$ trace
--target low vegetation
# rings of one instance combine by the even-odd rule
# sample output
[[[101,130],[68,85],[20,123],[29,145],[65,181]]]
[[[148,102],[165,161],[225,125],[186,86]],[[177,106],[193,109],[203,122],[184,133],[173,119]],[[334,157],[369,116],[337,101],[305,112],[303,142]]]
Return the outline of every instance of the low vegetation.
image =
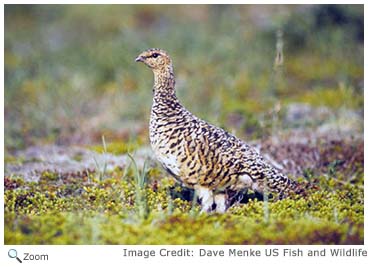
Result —
[[[145,163],[140,169],[133,158],[125,168],[119,168],[103,173],[99,172],[57,173],[43,170],[38,181],[28,182],[21,177],[13,176],[5,176],[5,243],[10,244],[362,244],[364,234],[363,151],[358,151],[359,156],[353,156],[356,149],[363,147],[362,143],[352,149],[348,144],[335,143],[321,152],[320,159],[316,163],[317,169],[305,169],[304,174],[299,180],[308,180],[317,186],[318,190],[310,191],[306,197],[295,197],[278,201],[270,200],[266,202],[260,197],[249,191],[234,197],[232,207],[224,214],[202,214],[192,191],[181,186],[155,166]]]

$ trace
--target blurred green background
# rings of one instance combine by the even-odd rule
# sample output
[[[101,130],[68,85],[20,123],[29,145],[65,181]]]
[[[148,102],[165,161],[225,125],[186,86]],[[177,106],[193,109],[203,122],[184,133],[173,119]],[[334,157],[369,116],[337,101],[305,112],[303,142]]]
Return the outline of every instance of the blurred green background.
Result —
[[[177,94],[185,106],[192,112],[202,118],[226,128],[247,139],[260,138],[271,134],[273,129],[291,127],[303,127],[307,122],[301,121],[289,126],[284,118],[287,107],[293,103],[306,103],[312,106],[325,106],[331,109],[351,109],[363,113],[363,62],[364,58],[363,31],[363,5],[98,5],[5,5],[5,147],[10,151],[41,143],[72,144],[88,144],[101,142],[101,136],[105,135],[107,141],[120,140],[130,142],[148,143],[148,124],[152,95],[152,72],[133,61],[141,51],[151,47],[159,47],[169,52],[174,61],[177,86]],[[283,43],[283,63],[274,65],[278,48]]]

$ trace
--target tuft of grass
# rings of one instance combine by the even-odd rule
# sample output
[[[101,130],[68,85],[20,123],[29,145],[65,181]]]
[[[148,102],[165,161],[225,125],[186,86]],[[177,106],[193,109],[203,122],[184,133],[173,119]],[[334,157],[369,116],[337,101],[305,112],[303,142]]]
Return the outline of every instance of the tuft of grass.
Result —
[[[105,176],[107,169],[107,160],[106,162],[107,147],[106,145],[104,136],[102,136],[103,152],[102,152],[105,158],[104,163],[103,161],[103,166],[100,166],[97,160],[94,157],[95,167],[96,165],[96,170],[99,170],[99,180],[102,181],[105,177]]]
[[[146,195],[146,189],[147,185],[146,176],[147,172],[146,167],[146,162],[145,162],[141,171],[139,170],[135,160],[131,154],[130,156],[130,153],[127,154],[130,159],[133,166],[134,172],[135,194],[135,204],[137,209],[137,213],[140,219],[144,219],[148,218],[149,212]]]

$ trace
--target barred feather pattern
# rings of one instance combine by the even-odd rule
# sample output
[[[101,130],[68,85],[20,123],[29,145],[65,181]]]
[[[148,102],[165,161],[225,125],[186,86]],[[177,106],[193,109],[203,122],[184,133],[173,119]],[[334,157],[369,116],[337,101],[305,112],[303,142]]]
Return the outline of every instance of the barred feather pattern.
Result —
[[[185,186],[196,190],[196,193],[201,200],[202,206],[202,211],[208,212],[212,210],[214,203],[217,212],[224,212],[228,206],[227,191],[233,191],[237,192],[242,190],[251,189],[260,193],[273,192],[278,193],[280,197],[286,197],[291,194],[303,194],[305,191],[302,186],[277,170],[253,148],[243,141],[224,130],[196,117],[183,107],[176,96],[175,89],[175,80],[172,62],[168,54],[160,49],[150,49],[141,53],[135,60],[145,63],[154,72],[153,99],[149,128],[151,146],[157,159],[162,165],[174,178]]]

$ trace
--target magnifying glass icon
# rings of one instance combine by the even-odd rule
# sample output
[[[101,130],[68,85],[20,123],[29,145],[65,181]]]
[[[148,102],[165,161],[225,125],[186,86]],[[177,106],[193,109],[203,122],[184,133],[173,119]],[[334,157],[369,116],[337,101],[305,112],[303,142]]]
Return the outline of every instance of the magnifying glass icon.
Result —
[[[10,249],[8,252],[8,256],[11,258],[15,258],[21,263],[22,263],[21,259],[17,256],[17,251],[14,249]]]

